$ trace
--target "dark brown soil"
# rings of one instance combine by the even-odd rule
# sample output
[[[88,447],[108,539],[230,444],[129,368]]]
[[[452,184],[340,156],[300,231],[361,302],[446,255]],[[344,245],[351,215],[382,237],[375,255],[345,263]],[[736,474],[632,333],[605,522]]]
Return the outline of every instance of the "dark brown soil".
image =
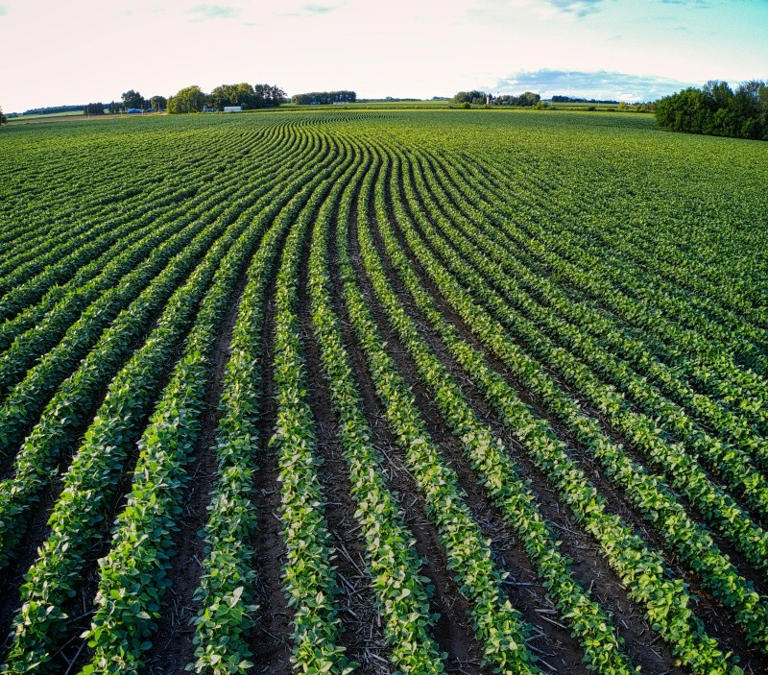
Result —
[[[208,515],[207,509],[217,479],[216,430],[220,416],[219,403],[223,388],[225,368],[230,352],[229,348],[241,298],[247,279],[244,269],[237,282],[231,301],[221,325],[215,342],[211,369],[207,385],[199,435],[190,461],[191,475],[185,489],[182,514],[177,523],[178,529],[174,536],[174,548],[176,552],[171,562],[168,578],[169,583],[152,647],[146,654],[146,666],[150,673],[183,673],[186,665],[194,661],[193,626],[191,622],[199,609],[199,603],[193,596],[199,586],[206,546],[202,534]]]
[[[475,636],[468,615],[468,605],[448,569],[444,550],[440,544],[436,528],[427,516],[424,501],[417,484],[403,460],[403,454],[386,423],[386,417],[377,397],[375,387],[370,377],[364,355],[359,348],[344,304],[339,276],[331,273],[334,310],[339,317],[346,348],[355,373],[365,412],[372,430],[375,445],[387,462],[383,469],[389,487],[398,498],[406,523],[414,536],[416,552],[425,564],[419,573],[427,578],[432,589],[431,611],[439,616],[434,629],[434,637],[441,650],[447,654],[446,667],[451,673],[482,673],[482,649]],[[332,268],[337,263],[334,233],[331,233],[330,258]],[[354,220],[351,229],[356,227]]]
[[[684,578],[698,600],[698,608],[708,630],[724,644],[726,648],[740,654],[751,654],[739,630],[735,632],[728,625],[728,611],[713,600],[687,566],[680,562],[664,537],[649,529],[645,520],[628,502],[622,489],[615,487],[601,475],[601,471],[584,447],[558,422],[524,392],[519,384],[514,385],[538,415],[546,419],[561,438],[567,442],[572,451],[571,456],[579,462],[597,488],[607,499],[611,512],[618,514],[654,548],[666,553],[667,564],[677,576]],[[639,465],[644,465],[645,461],[641,453],[627,443],[620,433],[613,429],[604,416],[582,402],[582,413],[600,422],[603,432],[616,443],[622,445],[629,456]],[[718,535],[714,535],[714,539],[734,562],[740,573],[753,583],[760,593],[765,587],[765,577],[750,566],[738,552]],[[693,508],[683,496],[675,495],[695,522],[704,523],[703,519],[697,509]],[[471,341],[482,352],[487,352],[469,335],[461,319],[452,314],[452,320],[464,329],[463,336]],[[499,371],[505,373],[507,380],[513,380],[503,365],[494,358],[490,357],[493,366]],[[566,392],[570,389],[553,372],[549,373]],[[759,660],[765,658],[754,656]]]
[[[341,640],[348,656],[360,664],[357,673],[390,673],[394,671],[387,659],[388,650],[383,634],[381,617],[376,606],[371,577],[366,569],[364,544],[354,514],[358,507],[352,496],[349,475],[338,430],[338,419],[333,409],[330,391],[321,369],[321,356],[312,324],[311,309],[307,286],[309,245],[307,240],[302,257],[299,299],[299,311],[305,356],[307,388],[314,417],[317,442],[317,454],[320,461],[320,478],[325,496],[325,515],[335,551],[333,560],[340,591],[337,600],[342,627]]]
[[[524,476],[529,479],[540,509],[562,543],[563,553],[574,561],[573,568],[574,574],[584,587],[592,590],[596,600],[615,615],[615,626],[626,642],[626,650],[635,662],[652,672],[667,670],[674,671],[674,659],[662,642],[650,648],[649,643],[653,638],[643,616],[643,610],[628,598],[624,587],[602,557],[595,543],[576,522],[568,509],[560,505],[546,478],[529,459],[525,450],[499,422],[496,415],[473,384],[454,361],[438,337],[432,332],[392,270],[387,257],[383,256],[390,279],[409,313],[417,321],[423,337],[460,384],[471,406],[502,440]],[[480,487],[479,480],[463,458],[460,445],[450,434],[441,446],[447,451],[453,447],[453,466],[459,472],[464,490],[477,493],[477,501],[491,511],[495,511]],[[463,338],[482,353],[486,352],[461,320],[444,300],[416,260],[411,256],[412,266],[448,321],[455,326]],[[412,385],[420,408],[433,411],[425,415],[427,420],[435,420],[435,433],[441,433],[441,415],[418,379],[413,377]],[[402,374],[415,372],[415,367],[404,352]],[[374,233],[380,255],[384,252],[379,235]],[[540,622],[534,624],[547,634],[552,630]],[[530,563],[522,550],[519,555],[530,570]],[[395,228],[404,251],[409,252],[401,235]],[[509,538],[514,541],[514,535],[510,533]],[[642,635],[650,635],[644,641]]]
[[[267,445],[273,431],[276,415],[275,387],[272,372],[274,349],[274,283],[270,290],[262,334],[263,351],[260,364],[263,384],[263,396],[260,406],[261,414],[259,422],[258,447],[259,466],[254,476],[258,523],[256,533],[250,545],[258,554],[252,564],[257,574],[257,600],[259,607],[256,617],[256,625],[249,640],[257,673],[287,675],[292,672],[290,665],[293,610],[288,607],[282,588],[281,570],[285,559],[285,549],[281,534],[282,526],[279,515],[281,500],[278,478],[278,457]]]
[[[558,435],[569,444],[572,457],[580,463],[590,479],[606,499],[610,511],[619,515],[653,547],[663,552],[667,549],[667,563],[675,574],[684,578],[698,601],[697,612],[703,620],[709,632],[720,640],[725,648],[746,656],[754,662],[761,664],[764,658],[748,648],[742,633],[733,630],[728,621],[729,615],[727,611],[712,600],[711,596],[703,590],[690,571],[676,563],[675,556],[669,552],[665,540],[653,531],[649,531],[642,517],[635,513],[624,499],[622,491],[615,488],[603,478],[600,471],[584,448],[580,446],[560,424],[556,421],[518,384],[501,363],[486,351],[463,322],[447,305],[425,275],[416,261],[411,259],[433,297],[437,300],[442,312],[460,332],[463,338],[485,355],[491,365],[504,375],[511,385],[516,388],[522,399],[541,417],[547,420]],[[510,447],[517,443],[506,430],[496,429]],[[642,460],[636,453],[629,451],[634,460],[642,464]],[[622,441],[615,433],[610,433],[615,441]],[[470,390],[474,386],[468,381],[464,383]],[[593,412],[585,408],[585,414],[595,416]],[[481,403],[473,403],[476,408],[481,407]],[[752,572],[748,577],[759,577]],[[524,475],[531,477],[530,469]],[[610,432],[609,428],[604,426],[604,431]],[[570,554],[577,562],[577,556]]]

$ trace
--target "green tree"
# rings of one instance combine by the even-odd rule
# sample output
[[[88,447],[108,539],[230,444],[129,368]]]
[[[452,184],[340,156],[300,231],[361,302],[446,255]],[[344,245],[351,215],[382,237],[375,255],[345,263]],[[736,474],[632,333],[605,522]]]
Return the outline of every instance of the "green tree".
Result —
[[[303,105],[315,105],[339,103],[348,103],[356,101],[356,92],[349,90],[338,90],[340,91],[312,92],[293,95],[292,98],[293,103]],[[271,97],[276,101],[273,105],[278,105],[285,94],[278,87],[272,87]],[[263,85],[265,88],[269,85]]]
[[[145,101],[140,93],[131,89],[123,93],[121,97],[126,110],[131,108],[138,109],[143,109],[145,106]]]
[[[89,103],[85,106],[84,111],[85,115],[104,115],[104,105],[100,102],[95,103]]]
[[[247,83],[240,83],[238,84],[227,84],[221,85],[213,89],[209,96],[209,102],[211,106],[221,110],[227,106],[241,106],[245,109],[256,107],[256,96],[253,86]]]
[[[0,125],[7,123],[7,119],[3,113],[1,106],[0,108]]]
[[[735,137],[768,140],[768,85],[762,81],[754,80],[742,83],[734,92],[726,82],[713,80],[706,83],[702,89],[689,88],[662,99],[655,104],[655,112],[658,124],[661,128],[678,131]]]
[[[254,89],[256,100],[256,107],[275,107],[285,100],[287,94],[276,85],[260,84],[255,84]],[[342,92],[347,100],[355,100],[356,95],[352,92]]]
[[[150,105],[153,110],[158,112],[166,109],[167,103],[166,97],[156,95],[151,97],[149,101]]]
[[[475,90],[470,91],[461,91],[455,94],[452,101],[456,103],[485,104],[487,95],[486,92]]]
[[[206,96],[199,87],[195,85],[181,89],[175,96],[171,96],[167,102],[167,112],[171,114],[201,112],[205,106],[206,100]]]

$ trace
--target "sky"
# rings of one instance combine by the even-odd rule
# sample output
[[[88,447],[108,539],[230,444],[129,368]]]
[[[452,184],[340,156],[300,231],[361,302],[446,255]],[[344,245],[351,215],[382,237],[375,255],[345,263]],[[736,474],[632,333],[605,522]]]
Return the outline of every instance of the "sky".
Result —
[[[451,96],[458,90],[480,89],[498,94],[535,91],[545,98],[557,94],[636,101],[652,99],[714,78],[736,83],[750,79],[768,79],[768,0],[309,0],[68,0],[0,0],[0,105],[6,113],[44,106],[118,100],[122,92],[134,88],[146,97],[171,94],[193,83],[208,91],[218,84],[242,82],[277,84],[289,94],[321,90],[352,89],[362,98]]]

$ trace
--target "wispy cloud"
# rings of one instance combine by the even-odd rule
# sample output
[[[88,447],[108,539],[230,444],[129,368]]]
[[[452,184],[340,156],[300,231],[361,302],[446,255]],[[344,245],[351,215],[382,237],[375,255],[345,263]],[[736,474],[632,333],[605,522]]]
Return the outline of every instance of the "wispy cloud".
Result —
[[[7,10],[5,7],[1,6],[0,7],[0,16],[8,15],[7,14]]]
[[[311,4],[307,4],[301,8],[306,12],[312,14],[324,14],[329,13],[337,9],[340,5],[329,5]]]
[[[690,85],[690,83],[654,76],[645,76],[607,71],[572,71],[551,69],[519,72],[499,80],[492,89],[498,93],[514,93],[526,90],[538,92],[544,97],[560,94],[590,98],[600,98],[630,101],[653,100]]]
[[[469,4],[465,9],[465,15],[474,20],[493,25],[497,25],[501,22],[507,23],[519,20],[522,15],[547,20],[568,17],[579,20],[590,15],[596,14],[605,9],[607,2],[616,0],[478,0]]]
[[[229,6],[210,4],[201,4],[190,8],[187,13],[192,16],[192,21],[201,21],[217,19],[227,19],[236,18],[241,11],[237,8]]]
[[[308,4],[303,4],[296,8],[286,11],[284,7],[282,11],[274,13],[276,16],[297,17],[307,17],[318,16],[328,14],[338,9],[343,6],[343,3],[339,4],[317,4],[312,3]]]
[[[675,5],[681,5],[694,8],[707,8],[711,6],[710,0],[661,0],[662,4]]]
[[[574,14],[579,17],[583,17],[601,11],[604,0],[548,0],[548,3],[556,9],[566,13]]]

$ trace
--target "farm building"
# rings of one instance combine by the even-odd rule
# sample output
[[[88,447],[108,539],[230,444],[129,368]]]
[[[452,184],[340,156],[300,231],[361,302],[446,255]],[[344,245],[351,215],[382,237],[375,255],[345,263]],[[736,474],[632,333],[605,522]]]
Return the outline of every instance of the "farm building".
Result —
[[[242,106],[225,106],[223,110],[225,112],[242,112]]]

